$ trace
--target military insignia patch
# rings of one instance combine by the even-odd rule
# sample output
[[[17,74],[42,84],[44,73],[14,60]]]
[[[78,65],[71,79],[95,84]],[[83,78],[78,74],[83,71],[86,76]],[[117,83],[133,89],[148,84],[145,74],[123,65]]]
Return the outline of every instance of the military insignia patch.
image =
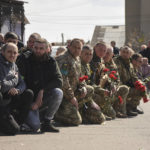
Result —
[[[68,70],[67,69],[68,65],[66,64],[67,63],[63,64],[60,70],[62,74],[63,75],[67,75],[68,74]]]

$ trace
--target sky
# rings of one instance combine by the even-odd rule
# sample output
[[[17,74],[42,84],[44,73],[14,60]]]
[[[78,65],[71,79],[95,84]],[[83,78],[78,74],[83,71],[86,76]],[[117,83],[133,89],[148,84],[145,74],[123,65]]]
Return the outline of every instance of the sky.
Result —
[[[61,39],[61,34],[63,33],[65,41],[68,39],[79,38],[81,38],[87,41],[92,39],[93,32],[96,25],[124,25],[125,23],[125,10],[124,6],[125,0],[26,0],[24,1],[29,2],[24,5],[25,7],[25,14],[28,19],[30,23],[30,24],[26,25],[25,38],[26,42],[31,33],[37,32],[37,33],[41,34],[41,36],[45,38],[50,42],[61,42],[62,38]]]

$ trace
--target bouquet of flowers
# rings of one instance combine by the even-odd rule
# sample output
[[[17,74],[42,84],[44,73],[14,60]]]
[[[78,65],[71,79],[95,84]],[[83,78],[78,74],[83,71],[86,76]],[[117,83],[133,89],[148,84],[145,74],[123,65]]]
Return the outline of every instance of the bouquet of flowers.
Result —
[[[146,92],[146,88],[140,81],[136,81],[134,84],[135,88],[140,91],[143,92],[143,96],[144,94],[143,99],[144,104],[145,103],[149,101],[147,98]]]
[[[79,81],[82,82],[85,80],[88,80],[88,76],[84,75],[84,76],[79,78]]]
[[[114,93],[115,94],[118,83],[117,82],[118,77],[117,72],[118,71],[112,70],[114,71],[110,71],[108,68],[104,68],[106,69],[103,69],[103,72],[108,76],[108,80],[107,80],[109,84],[108,85],[108,89],[110,92],[110,98],[111,96],[113,100]],[[118,96],[119,104],[122,104],[123,102],[123,100],[121,96]]]

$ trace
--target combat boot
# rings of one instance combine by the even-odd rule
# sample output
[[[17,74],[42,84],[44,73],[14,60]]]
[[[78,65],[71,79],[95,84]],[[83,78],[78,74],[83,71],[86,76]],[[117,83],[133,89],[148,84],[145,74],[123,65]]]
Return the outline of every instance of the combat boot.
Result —
[[[130,116],[137,116],[139,114],[136,112],[131,111],[133,110],[127,110],[127,115]]]
[[[133,107],[131,105],[127,104],[126,107],[127,111],[127,115],[130,116],[137,116],[139,114],[136,112],[132,111]]]
[[[51,120],[45,119],[41,127],[41,131],[44,132],[59,132],[59,129],[57,128],[53,125],[53,121]]]
[[[117,118],[127,118],[127,115],[125,114],[120,113],[122,112],[117,112],[116,115]]]

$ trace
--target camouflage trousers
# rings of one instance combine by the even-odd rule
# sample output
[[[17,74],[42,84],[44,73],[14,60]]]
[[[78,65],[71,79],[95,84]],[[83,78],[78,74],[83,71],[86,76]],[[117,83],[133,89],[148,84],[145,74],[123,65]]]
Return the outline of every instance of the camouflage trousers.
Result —
[[[97,86],[94,87],[94,92],[93,99],[100,107],[102,111],[104,114],[105,115],[109,116],[110,117],[114,118],[116,117],[116,113],[112,106],[112,100],[113,100],[112,98],[108,96],[104,96],[104,92],[105,90]]]
[[[114,92],[114,97],[113,108],[114,108],[116,112],[122,112],[120,113],[126,114],[126,101],[129,91],[129,90],[128,86],[124,85],[120,85],[117,89],[115,93]],[[123,101],[124,102],[120,103],[118,96],[121,96]]]
[[[83,120],[83,123],[87,123],[102,124],[100,123],[104,122],[105,118],[101,111],[102,110],[97,110],[91,107],[92,102],[92,98],[94,90],[92,86],[88,86],[87,84],[86,88],[87,90],[87,94],[85,98],[83,99],[78,99],[79,105],[79,111],[69,100],[63,99],[63,101],[58,111],[55,116],[55,117],[57,120],[66,124],[75,125],[79,125]],[[80,97],[77,95],[75,95],[75,97]]]
[[[144,92],[142,92],[134,88],[130,88],[129,91],[129,93],[127,97],[127,105],[128,105],[134,108],[138,106],[140,103],[140,101],[144,95]]]
[[[72,125],[78,125],[82,123],[82,119],[80,114],[78,110],[69,100],[63,99],[63,100],[56,114],[55,113],[55,118],[56,120],[65,124]]]

